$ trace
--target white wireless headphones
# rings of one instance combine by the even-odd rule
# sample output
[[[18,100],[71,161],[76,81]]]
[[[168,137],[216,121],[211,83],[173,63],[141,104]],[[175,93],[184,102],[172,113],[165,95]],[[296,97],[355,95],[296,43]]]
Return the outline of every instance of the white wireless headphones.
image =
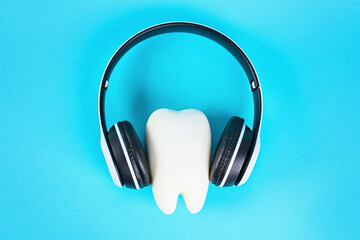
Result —
[[[252,93],[254,102],[254,118],[252,130],[244,124],[244,119],[235,116],[230,119],[226,126],[216,150],[211,166],[210,173],[210,181],[217,186],[238,186],[244,184],[250,176],[258,156],[260,147],[260,132],[262,117],[262,94],[259,80],[253,66],[248,58],[238,45],[229,38],[216,30],[206,26],[194,23],[186,22],[169,22],[150,27],[134,35],[121,46],[115,53],[109,62],[106,68],[101,81],[99,92],[98,110],[100,123],[101,145],[110,173],[115,184],[121,187],[125,185],[126,187],[139,189],[149,185],[151,181],[149,166],[147,159],[133,126],[127,121],[117,122],[108,132],[105,120],[105,96],[111,74],[116,65],[123,55],[140,42],[157,35],[174,32],[185,32],[200,35],[210,39],[218,43],[231,53],[237,60],[245,71],[250,84],[250,89]]]

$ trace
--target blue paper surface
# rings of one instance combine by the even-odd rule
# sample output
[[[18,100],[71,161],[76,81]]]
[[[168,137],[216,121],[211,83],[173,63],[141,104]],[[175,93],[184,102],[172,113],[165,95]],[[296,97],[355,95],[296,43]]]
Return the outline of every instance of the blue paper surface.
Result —
[[[360,90],[359,58],[360,50],[360,3],[356,1],[159,1],[12,1],[2,0],[0,10],[0,134],[0,239],[358,239],[360,234],[359,184]],[[241,46],[255,66],[263,88],[264,106],[260,156],[249,180],[243,187],[220,188],[210,185],[206,202],[200,213],[193,215],[188,212],[181,196],[174,214],[166,217],[157,207],[150,187],[139,191],[118,188],[113,184],[100,148],[97,108],[98,89],[103,70],[114,52],[124,41],[140,30],[158,23],[181,20],[202,23],[225,33]],[[187,34],[174,33],[147,40],[129,52],[118,65],[111,80],[106,103],[107,123],[109,127],[119,120],[130,120],[144,145],[145,122],[151,113],[161,107],[174,109],[197,108],[206,114],[211,124],[214,149],[229,118],[234,115],[243,117],[248,126],[252,126],[253,105],[248,83],[238,63],[220,46],[204,38]]]

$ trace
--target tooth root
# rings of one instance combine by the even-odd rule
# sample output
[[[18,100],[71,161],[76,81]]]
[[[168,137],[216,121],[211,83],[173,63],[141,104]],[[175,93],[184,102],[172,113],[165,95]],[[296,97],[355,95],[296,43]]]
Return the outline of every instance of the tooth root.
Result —
[[[193,214],[198,213],[202,208],[204,204],[206,198],[208,187],[208,182],[206,186],[201,186],[198,188],[190,190],[187,190],[185,191],[181,194],[184,199],[187,209]]]
[[[156,184],[152,186],[153,190],[153,193],[157,204],[161,210],[163,212],[168,215],[171,214],[175,211],[179,194],[176,189],[175,189],[171,186],[164,187],[160,187]]]
[[[166,214],[170,214],[174,212],[179,194],[183,196],[187,209],[192,213],[196,213],[200,211],[205,201],[209,183],[209,171],[211,148],[211,133],[209,124],[205,115],[201,112],[195,109],[191,109],[180,111],[174,111],[166,109],[159,109],[149,117],[146,128],[146,145],[152,179],[153,194],[158,207]]]

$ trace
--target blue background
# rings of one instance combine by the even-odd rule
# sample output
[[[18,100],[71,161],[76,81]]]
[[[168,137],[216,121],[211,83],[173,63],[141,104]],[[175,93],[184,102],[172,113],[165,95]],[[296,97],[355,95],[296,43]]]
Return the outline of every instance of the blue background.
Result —
[[[146,237],[156,239],[355,239],[360,235],[359,187],[360,85],[359,57],[360,51],[360,5],[357,1],[110,1],[1,1],[0,16],[0,134],[0,239],[141,239]],[[244,186],[220,189],[210,185],[205,205],[200,213],[193,215],[187,211],[183,200],[180,196],[174,215],[166,216],[157,207],[150,187],[139,191],[118,188],[112,182],[100,148],[97,109],[98,86],[107,62],[118,47],[133,34],[151,25],[174,20],[194,21],[214,27],[228,35],[242,47],[254,64],[261,81],[264,97],[264,111],[261,152],[252,176]],[[248,126],[252,125],[253,106],[248,84],[240,67],[230,54],[214,43],[198,36],[186,34],[168,34],[143,42],[126,55],[115,71],[108,91],[106,109],[108,126],[125,119],[132,122],[140,137],[144,139],[145,125],[150,113],[161,107],[180,109],[193,107],[202,110],[208,117],[212,128],[213,144],[216,144],[227,121],[233,115],[243,116]]]

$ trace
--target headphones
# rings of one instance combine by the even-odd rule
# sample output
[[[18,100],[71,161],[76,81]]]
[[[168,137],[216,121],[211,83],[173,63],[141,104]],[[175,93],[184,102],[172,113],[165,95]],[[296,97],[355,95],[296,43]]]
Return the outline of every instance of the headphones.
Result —
[[[262,94],[259,80],[253,66],[248,58],[239,46],[229,38],[215,29],[199,24],[188,22],[169,22],[150,27],[136,34],[126,41],[114,54],[107,65],[102,78],[99,91],[98,110],[100,126],[101,142],[101,147],[112,178],[115,184],[120,187],[127,186],[125,187],[139,189],[148,186],[151,182],[151,178],[149,166],[147,158],[134,129],[130,122],[126,121],[120,121],[112,126],[108,132],[105,120],[105,95],[111,74],[116,65],[125,53],[139,43],[151,37],[167,33],[176,32],[183,32],[195,34],[205,37],[214,41],[221,45],[233,55],[243,68],[249,81],[254,103],[254,118],[252,130],[244,124],[244,119],[235,116],[231,117],[226,126],[215,152],[211,166],[210,173],[210,181],[217,186],[221,187],[234,185],[239,186],[245,183],[249,177],[252,171],[259,153],[260,145],[260,132],[262,117]]]

